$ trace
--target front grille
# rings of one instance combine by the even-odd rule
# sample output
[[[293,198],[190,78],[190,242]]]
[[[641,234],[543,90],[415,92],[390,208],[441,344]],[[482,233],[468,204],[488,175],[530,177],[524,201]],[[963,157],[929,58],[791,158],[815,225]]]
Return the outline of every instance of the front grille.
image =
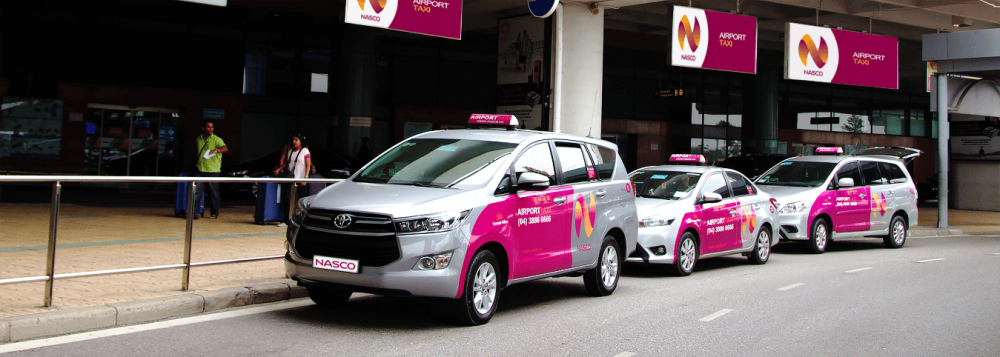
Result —
[[[392,222],[389,217],[345,212],[322,210],[310,210],[295,240],[295,249],[298,255],[306,259],[312,259],[314,255],[318,255],[357,260],[361,266],[383,266],[400,259],[400,251],[398,242]],[[334,221],[339,214],[348,214],[351,218],[351,224],[342,229],[335,226]]]

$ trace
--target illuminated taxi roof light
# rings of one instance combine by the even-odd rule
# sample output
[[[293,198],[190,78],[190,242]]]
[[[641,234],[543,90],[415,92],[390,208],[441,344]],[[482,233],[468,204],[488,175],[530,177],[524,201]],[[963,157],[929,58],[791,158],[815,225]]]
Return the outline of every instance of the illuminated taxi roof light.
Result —
[[[817,147],[815,151],[815,154],[825,154],[838,155],[842,155],[844,152],[843,148],[839,147]]]
[[[474,127],[483,126],[505,127],[509,129],[515,128],[520,124],[515,116],[511,115],[483,114],[472,114],[469,119],[469,124]]]
[[[705,164],[707,161],[703,155],[687,154],[672,154],[669,161],[672,163],[678,163],[701,164]]]

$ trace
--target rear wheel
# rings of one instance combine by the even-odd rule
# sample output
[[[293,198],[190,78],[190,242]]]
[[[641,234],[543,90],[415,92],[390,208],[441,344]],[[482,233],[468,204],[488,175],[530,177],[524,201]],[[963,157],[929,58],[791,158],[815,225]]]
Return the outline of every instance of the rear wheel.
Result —
[[[893,217],[890,226],[889,235],[883,237],[884,243],[887,246],[891,248],[901,248],[905,243],[907,236],[907,226],[905,220],[899,215]]]
[[[315,303],[325,308],[339,308],[344,306],[352,294],[352,291],[337,290],[311,286],[307,286],[307,291],[310,298]]]
[[[612,294],[616,288],[618,280],[620,276],[620,257],[618,243],[611,235],[604,237],[601,247],[601,252],[598,258],[598,266],[585,272],[583,277],[585,286],[590,294],[594,296],[606,296]]]
[[[473,258],[466,273],[465,283],[463,295],[456,303],[457,317],[462,324],[473,326],[487,323],[495,312],[499,296],[497,269],[499,265],[493,253],[487,249],[477,253]]]
[[[764,264],[768,261],[771,245],[771,236],[769,231],[766,227],[762,227],[759,233],[752,251],[750,252],[748,257],[750,262],[754,264]]]
[[[672,266],[672,272],[678,276],[686,276],[692,273],[697,261],[697,243],[694,236],[691,232],[686,232],[681,236],[677,251],[676,253],[675,262]]]
[[[829,229],[829,225],[825,219],[821,218],[816,218],[813,223],[810,233],[809,247],[811,253],[818,254],[824,253],[828,243],[830,234]]]

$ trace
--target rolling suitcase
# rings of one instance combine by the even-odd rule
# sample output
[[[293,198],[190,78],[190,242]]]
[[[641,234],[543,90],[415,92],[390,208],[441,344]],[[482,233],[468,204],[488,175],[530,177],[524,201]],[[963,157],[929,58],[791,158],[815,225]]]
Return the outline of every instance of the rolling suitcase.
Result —
[[[279,223],[284,221],[285,214],[282,210],[282,206],[280,200],[280,184],[276,183],[258,183],[259,188],[257,198],[254,216],[254,222],[258,224],[266,224],[269,222],[277,222]],[[271,176],[265,176],[262,178],[268,178]]]
[[[177,185],[175,201],[175,216],[180,217],[186,217],[186,213],[188,197],[190,186],[190,182],[178,182]],[[202,217],[204,216],[204,198],[205,194],[203,193],[199,200],[198,205],[197,214]],[[180,173],[178,177],[186,177],[187,173]]]

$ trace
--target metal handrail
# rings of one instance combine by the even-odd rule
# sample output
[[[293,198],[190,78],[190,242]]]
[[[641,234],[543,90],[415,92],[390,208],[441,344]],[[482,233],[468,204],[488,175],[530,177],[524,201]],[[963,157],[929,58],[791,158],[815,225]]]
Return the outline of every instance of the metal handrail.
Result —
[[[53,284],[56,279],[65,279],[131,273],[175,269],[182,269],[181,290],[189,290],[190,274],[190,267],[218,265],[277,259],[282,259],[282,255],[246,258],[192,263],[191,257],[196,184],[200,182],[294,183],[337,183],[343,179],[247,178],[192,177],[132,176],[123,177],[117,176],[74,176],[10,175],[0,177],[0,183],[50,182],[53,184],[46,266],[45,276],[24,277],[0,280],[0,285],[45,281],[44,307],[52,307]],[[118,183],[126,182],[183,183],[191,182],[188,193],[183,263],[178,264],[59,274],[55,274],[55,254],[57,245],[59,208],[61,197],[62,182],[95,182]],[[296,202],[296,189],[290,191],[290,202]],[[289,210],[294,209],[294,203]],[[292,217],[290,210],[288,217]]]

